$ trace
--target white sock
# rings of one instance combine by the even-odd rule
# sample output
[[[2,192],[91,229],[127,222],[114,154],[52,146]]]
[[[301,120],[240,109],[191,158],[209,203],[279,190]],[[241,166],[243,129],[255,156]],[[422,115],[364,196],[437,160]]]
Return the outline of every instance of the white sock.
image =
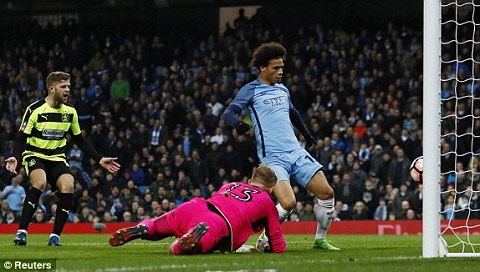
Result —
[[[293,210],[288,211],[283,208],[280,204],[279,202],[276,206],[280,219],[280,223],[283,223],[288,217],[292,212]]]
[[[18,228],[17,233],[23,233],[28,234],[28,232],[24,229],[19,229]]]
[[[52,237],[56,237],[60,238],[60,236],[56,234],[52,233],[50,235],[50,239]]]
[[[315,239],[325,238],[329,227],[330,227],[331,223],[333,219],[334,205],[334,200],[333,198],[328,200],[323,200],[317,199],[318,204],[316,208],[315,209],[315,213],[317,220],[317,229],[315,237]]]

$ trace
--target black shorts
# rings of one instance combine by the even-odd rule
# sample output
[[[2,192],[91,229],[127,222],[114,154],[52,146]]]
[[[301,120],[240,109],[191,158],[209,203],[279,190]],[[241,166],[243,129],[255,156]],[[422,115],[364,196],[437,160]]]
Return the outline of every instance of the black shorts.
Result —
[[[32,171],[36,169],[41,169],[45,171],[46,175],[47,182],[51,187],[51,191],[54,192],[58,189],[56,185],[57,179],[63,174],[71,174],[70,168],[65,161],[52,161],[43,159],[36,157],[28,157],[26,160],[25,170],[28,177]]]

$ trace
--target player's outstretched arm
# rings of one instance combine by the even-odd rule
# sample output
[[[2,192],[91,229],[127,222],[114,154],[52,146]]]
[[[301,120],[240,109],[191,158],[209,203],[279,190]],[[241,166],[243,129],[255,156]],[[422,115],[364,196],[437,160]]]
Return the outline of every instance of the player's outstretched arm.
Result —
[[[102,157],[99,162],[100,165],[111,173],[115,173],[116,172],[120,169],[121,165],[116,161],[117,159],[117,157]]]
[[[26,134],[22,131],[18,131],[15,140],[12,152],[12,156],[8,158],[5,160],[6,166],[6,170],[12,173],[17,174],[17,170],[18,163],[21,159],[21,155],[24,149],[27,138],[27,134]]]
[[[117,161],[116,163],[117,158],[115,157],[102,157],[90,144],[81,134],[79,134],[72,137],[74,141],[79,147],[81,149],[87,153],[94,161],[98,162],[101,166],[107,170],[112,173],[116,172],[120,169],[120,165]]]

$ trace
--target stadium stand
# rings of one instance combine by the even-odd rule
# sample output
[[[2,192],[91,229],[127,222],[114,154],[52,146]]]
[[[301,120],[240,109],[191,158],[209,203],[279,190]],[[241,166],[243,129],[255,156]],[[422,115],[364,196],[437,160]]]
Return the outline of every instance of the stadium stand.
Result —
[[[230,34],[203,33],[189,37],[189,29],[179,34],[177,29],[143,29],[139,26],[105,23],[96,27],[70,19],[43,27],[34,21],[4,32],[0,60],[0,164],[8,156],[25,107],[30,103],[45,96],[44,80],[49,71],[62,70],[72,73],[72,90],[69,100],[78,110],[85,133],[96,149],[109,156],[118,156],[123,167],[120,174],[105,173],[86,157],[76,171],[75,212],[81,222],[122,222],[124,212],[130,212],[132,222],[158,216],[193,196],[208,197],[225,181],[246,180],[258,162],[252,135],[240,136],[234,134],[221,120],[222,111],[245,83],[257,77],[249,63],[251,52],[261,42],[275,40],[283,43],[288,50],[284,83],[291,91],[292,102],[299,110],[318,142],[317,146],[309,151],[325,166],[324,170],[336,193],[336,199],[342,202],[340,210],[353,212],[354,202],[363,201],[367,206],[369,219],[374,219],[373,214],[381,198],[386,201],[390,219],[403,219],[408,209],[414,209],[417,219],[421,218],[421,186],[402,177],[404,169],[394,165],[405,165],[422,153],[422,39],[420,30],[391,22],[381,28],[349,30],[312,23],[299,27],[293,34],[282,28],[264,28],[256,26],[240,38]],[[47,223],[50,219],[57,199],[55,194],[48,192],[42,198]],[[292,181],[299,202],[312,203],[312,196]],[[1,169],[1,190],[10,183],[11,177]],[[408,202],[408,208],[401,203],[400,197]],[[198,158],[191,157],[194,150],[200,154]],[[29,187],[28,178],[22,186]],[[299,143],[304,144],[300,134]]]

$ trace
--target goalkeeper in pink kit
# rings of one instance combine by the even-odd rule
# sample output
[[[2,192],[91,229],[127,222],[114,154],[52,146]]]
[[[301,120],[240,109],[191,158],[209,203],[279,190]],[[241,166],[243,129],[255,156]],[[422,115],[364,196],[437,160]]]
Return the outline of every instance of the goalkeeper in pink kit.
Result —
[[[140,238],[146,240],[160,240],[172,236],[179,237],[170,247],[169,252],[177,255],[184,254],[200,254],[209,253],[217,250],[221,252],[233,252],[242,246],[251,235],[265,228],[270,239],[263,251],[268,252],[281,253],[286,251],[286,244],[282,232],[278,212],[270,196],[277,179],[275,172],[268,167],[262,165],[256,169],[248,183],[234,182],[222,186],[215,195],[207,200],[200,198],[195,198],[190,201],[163,215],[154,220],[150,219],[144,220],[137,225],[132,227],[120,229],[113,234],[109,240],[110,246],[120,246],[132,240]]]

